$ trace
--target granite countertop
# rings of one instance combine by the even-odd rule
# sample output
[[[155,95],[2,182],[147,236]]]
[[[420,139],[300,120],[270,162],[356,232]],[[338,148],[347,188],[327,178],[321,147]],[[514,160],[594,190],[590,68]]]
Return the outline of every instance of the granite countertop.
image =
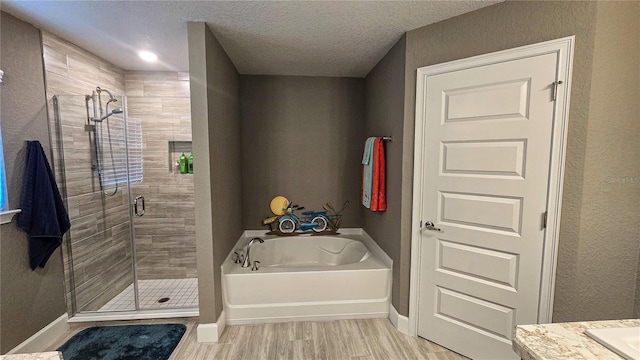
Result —
[[[516,333],[513,343],[513,350],[524,360],[566,359],[571,360],[594,359],[603,360],[607,359],[618,360],[622,358],[599,343],[589,337],[584,333],[586,329],[605,328],[632,327],[640,326],[640,319],[630,319],[628,320],[617,320],[546,324],[517,326]]]
[[[63,358],[60,352],[52,351],[53,352],[33,353],[24,354],[4,355],[0,355],[0,360],[62,360]]]

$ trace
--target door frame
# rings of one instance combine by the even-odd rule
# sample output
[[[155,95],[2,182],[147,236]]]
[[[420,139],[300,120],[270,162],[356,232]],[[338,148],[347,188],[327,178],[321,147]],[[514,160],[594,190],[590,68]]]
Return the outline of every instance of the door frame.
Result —
[[[552,320],[557,260],[557,256],[566,150],[572,70],[575,36],[558,39],[429,66],[417,68],[414,149],[414,167],[412,212],[410,284],[408,330],[410,335],[417,336],[418,328],[418,303],[420,278],[421,230],[422,212],[423,178],[423,146],[425,135],[425,111],[427,78],[434,75],[515,60],[545,54],[554,53],[558,55],[558,65],[556,71],[556,80],[564,82],[557,88],[557,94],[552,133],[552,138],[548,194],[547,195],[547,225],[544,238],[542,271],[539,295],[538,323],[548,323]]]

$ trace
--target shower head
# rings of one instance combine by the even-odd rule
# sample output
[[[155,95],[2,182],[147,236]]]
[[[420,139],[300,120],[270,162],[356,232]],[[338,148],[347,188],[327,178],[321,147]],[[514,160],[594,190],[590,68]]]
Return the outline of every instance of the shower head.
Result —
[[[115,97],[109,90],[100,88],[101,87],[96,87],[96,92],[97,92],[99,96],[99,94],[104,91],[105,92],[109,95],[109,99],[108,103],[115,102],[119,101],[115,98]]]
[[[123,113],[123,109],[121,108],[117,108],[115,109],[114,109],[105,115],[99,118],[90,118],[95,122],[101,122],[111,116],[115,114],[119,114]]]

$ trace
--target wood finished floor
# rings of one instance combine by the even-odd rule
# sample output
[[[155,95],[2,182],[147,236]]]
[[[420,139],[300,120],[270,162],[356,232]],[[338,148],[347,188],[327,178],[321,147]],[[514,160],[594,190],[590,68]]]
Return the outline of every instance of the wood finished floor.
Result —
[[[226,326],[219,343],[197,343],[197,319],[166,319],[147,321],[127,321],[74,325],[50,350],[56,349],[79,331],[90,326],[144,323],[184,323],[187,327],[187,331],[169,360],[193,360],[200,359],[223,360],[368,360],[441,359],[455,360],[467,358],[426,340],[405,335],[395,330],[387,319],[342,320],[322,322],[293,322],[269,324],[234,326]]]

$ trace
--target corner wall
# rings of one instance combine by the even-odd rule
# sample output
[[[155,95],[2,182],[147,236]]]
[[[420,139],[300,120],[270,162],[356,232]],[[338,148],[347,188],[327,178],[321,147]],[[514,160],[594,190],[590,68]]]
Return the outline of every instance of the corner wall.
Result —
[[[394,141],[385,143],[386,173],[386,196],[388,207],[385,212],[373,212],[363,207],[358,200],[357,205],[362,210],[363,228],[393,260],[393,273],[392,302],[397,311],[401,308],[401,304],[408,303],[409,283],[409,277],[400,275],[407,273],[402,269],[409,266],[409,259],[402,259],[402,254],[407,254],[411,250],[405,248],[408,244],[401,243],[402,179],[402,160],[404,136],[403,132],[406,48],[406,36],[402,36],[397,42],[369,73],[365,79],[365,119],[364,134],[382,136],[392,136]]]
[[[0,67],[5,73],[0,89],[1,104],[0,109],[0,120],[2,127],[3,145],[9,202],[9,209],[18,208],[22,187],[22,180],[26,157],[26,140],[40,140],[51,165],[49,132],[48,131],[40,33],[38,29],[4,12],[0,12],[0,32],[1,40]],[[66,312],[64,293],[62,256],[59,249],[52,255],[45,267],[31,271],[28,262],[28,238],[26,234],[17,229],[15,216],[12,223],[1,225],[0,236],[0,288],[0,353],[4,354],[62,315]]]
[[[196,220],[197,261],[200,307],[200,324],[214,324],[222,311],[221,273],[220,266],[244,230],[242,217],[241,138],[239,102],[239,75],[235,67],[207,25],[202,22],[188,22],[188,31],[190,79],[193,149],[199,164],[194,169]]]

